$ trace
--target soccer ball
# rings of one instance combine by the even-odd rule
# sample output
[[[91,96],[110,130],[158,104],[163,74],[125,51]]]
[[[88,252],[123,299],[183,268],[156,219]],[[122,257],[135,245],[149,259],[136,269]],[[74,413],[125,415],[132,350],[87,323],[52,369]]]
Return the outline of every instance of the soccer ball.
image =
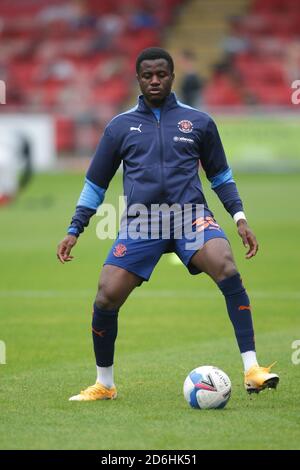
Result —
[[[231,393],[231,382],[228,376],[223,371],[216,367],[212,366],[201,366],[191,371],[185,380],[183,388],[184,397],[192,408],[203,409],[212,409],[210,408],[219,409],[224,408],[230,397]]]

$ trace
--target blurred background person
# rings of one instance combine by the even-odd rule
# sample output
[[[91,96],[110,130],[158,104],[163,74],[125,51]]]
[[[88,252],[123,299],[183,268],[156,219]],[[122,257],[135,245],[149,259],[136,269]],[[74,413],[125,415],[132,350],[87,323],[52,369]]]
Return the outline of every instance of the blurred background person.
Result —
[[[179,88],[179,94],[182,102],[192,107],[197,108],[201,106],[202,100],[201,94],[204,86],[204,81],[201,77],[198,70],[197,65],[196,56],[194,52],[190,50],[186,49],[181,52],[179,59],[179,65],[183,71],[183,76],[182,76]]]
[[[21,190],[29,183],[33,173],[32,168],[31,147],[28,138],[16,132],[7,130],[6,133],[2,132],[0,136],[0,206],[5,205],[13,201]]]

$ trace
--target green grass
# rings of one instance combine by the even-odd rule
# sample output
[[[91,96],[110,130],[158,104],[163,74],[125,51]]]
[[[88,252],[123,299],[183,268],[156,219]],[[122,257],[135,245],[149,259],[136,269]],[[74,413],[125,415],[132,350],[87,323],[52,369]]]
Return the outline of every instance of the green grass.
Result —
[[[300,251],[298,244],[300,226],[298,202],[300,197],[300,175],[240,175],[236,177],[250,223],[260,242],[260,250],[256,258],[246,261],[244,257],[245,251],[232,222],[210,190],[206,187],[206,194],[217,219],[229,236],[243,280],[249,291],[253,308],[259,359],[265,366],[277,359],[276,371],[282,379],[277,392],[266,391],[250,399],[243,389],[241,361],[222,298],[210,279],[203,275],[191,277],[183,267],[171,264],[169,255],[164,256],[149,282],[137,289],[122,308],[117,346],[115,372],[119,399],[111,402],[70,403],[67,398],[95,380],[95,370],[90,333],[91,312],[99,271],[112,241],[99,241],[95,235],[97,216],[74,250],[75,260],[63,266],[58,263],[55,255],[57,243],[64,234],[82,185],[82,175],[39,175],[14,206],[0,210],[0,252],[1,274],[0,297],[0,340],[5,341],[7,349],[7,364],[0,367],[0,449],[295,449],[300,447],[300,421],[299,402],[300,366],[291,364],[292,341],[300,338],[299,302],[300,298],[299,279]],[[232,398],[224,410],[197,411],[189,408],[183,398],[182,385],[187,374],[192,368],[205,364],[214,364],[225,370],[232,380],[233,388]],[[115,201],[121,190],[121,176],[116,176],[105,201]]]
[[[262,114],[244,116],[220,115],[216,117],[222,140],[227,154],[230,155],[230,163],[237,168],[253,170],[258,169],[264,169],[268,172],[293,171],[300,168],[300,141],[298,136],[299,132],[299,116],[294,113],[277,115]]]

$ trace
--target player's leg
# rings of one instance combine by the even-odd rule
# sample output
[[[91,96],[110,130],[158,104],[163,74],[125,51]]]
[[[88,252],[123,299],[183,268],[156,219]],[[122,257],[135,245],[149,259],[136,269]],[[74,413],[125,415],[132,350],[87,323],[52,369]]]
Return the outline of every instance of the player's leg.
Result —
[[[135,274],[117,266],[107,264],[103,268],[100,278],[98,289],[94,305],[92,328],[93,342],[97,368],[97,381],[110,388],[114,385],[113,372],[114,345],[117,336],[118,322],[118,314],[120,308],[134,288],[141,284],[143,279]]]
[[[189,262],[200,272],[204,272],[210,276],[216,283],[218,283],[227,278],[236,275],[238,271],[234,260],[232,251],[228,241],[224,238],[212,238],[204,243],[203,247],[194,253]]]
[[[199,271],[205,272],[214,280],[225,297],[228,313],[233,326],[238,344],[243,360],[245,372],[245,387],[250,392],[254,391],[258,392],[266,387],[273,388],[277,386],[279,379],[277,375],[269,373],[270,368],[263,368],[258,366],[255,349],[254,333],[252,319],[250,301],[237,269],[229,243],[225,238],[212,238],[204,244],[204,246],[193,255],[190,261],[193,266]]]
[[[111,399],[116,398],[116,389],[114,383],[113,372],[114,350],[118,327],[118,315],[119,309],[136,286],[141,284],[142,278],[120,267],[106,264],[103,268],[100,277],[97,294],[94,303],[92,325],[92,332],[97,371],[97,379],[96,384],[84,390],[79,394],[70,398],[71,401],[87,401],[101,399]]]
[[[168,240],[160,239],[129,239],[125,240],[118,238],[113,245],[107,258],[101,274],[97,294],[95,298],[92,325],[92,331],[97,370],[97,383],[70,399],[83,401],[116,398],[116,389],[114,385],[113,372],[114,347],[117,334],[118,313],[120,308],[135,287],[148,280],[155,266],[168,245]]]
[[[252,321],[251,310],[249,299],[243,285],[235,263],[233,257],[232,251],[227,240],[223,238],[212,238],[205,243],[203,247],[194,254],[190,262],[194,266],[200,271],[207,273],[215,282],[225,297],[228,313],[233,326],[238,344],[244,362],[245,370],[257,363],[255,353],[254,334]]]

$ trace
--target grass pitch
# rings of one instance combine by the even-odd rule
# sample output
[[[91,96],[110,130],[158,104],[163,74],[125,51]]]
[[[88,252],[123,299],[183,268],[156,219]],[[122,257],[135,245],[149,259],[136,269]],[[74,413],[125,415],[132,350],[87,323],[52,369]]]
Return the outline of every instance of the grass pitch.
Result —
[[[121,311],[116,354],[115,376],[119,397],[116,401],[84,403],[68,402],[69,397],[95,382],[95,370],[90,330],[92,304],[101,267],[112,241],[98,241],[94,233],[98,220],[96,216],[74,250],[75,260],[63,266],[57,262],[55,254],[58,241],[63,237],[82,186],[83,175],[38,175],[31,185],[13,206],[0,210],[0,252],[1,274],[0,297],[0,339],[6,344],[6,365],[0,365],[0,449],[300,449],[300,421],[299,402],[300,366],[292,363],[292,342],[300,338],[299,302],[300,298],[299,280],[300,251],[298,242],[300,226],[299,217],[300,175],[235,175],[250,223],[260,242],[260,250],[256,258],[246,261],[244,248],[233,223],[211,191],[206,187],[206,195],[218,221],[222,225],[231,241],[238,266],[250,296],[253,311],[259,360],[264,366],[278,360],[275,370],[282,377],[277,392],[266,391],[249,399],[243,388],[241,360],[222,296],[209,278],[204,275],[191,277],[184,267],[172,264],[169,254],[163,257],[149,282],[136,289]],[[192,368],[207,364],[213,364],[223,369],[231,379],[233,387],[232,397],[224,410],[197,411],[189,408],[183,398],[182,388],[185,377]],[[117,175],[107,195],[106,202],[115,202],[121,191],[121,176]]]

